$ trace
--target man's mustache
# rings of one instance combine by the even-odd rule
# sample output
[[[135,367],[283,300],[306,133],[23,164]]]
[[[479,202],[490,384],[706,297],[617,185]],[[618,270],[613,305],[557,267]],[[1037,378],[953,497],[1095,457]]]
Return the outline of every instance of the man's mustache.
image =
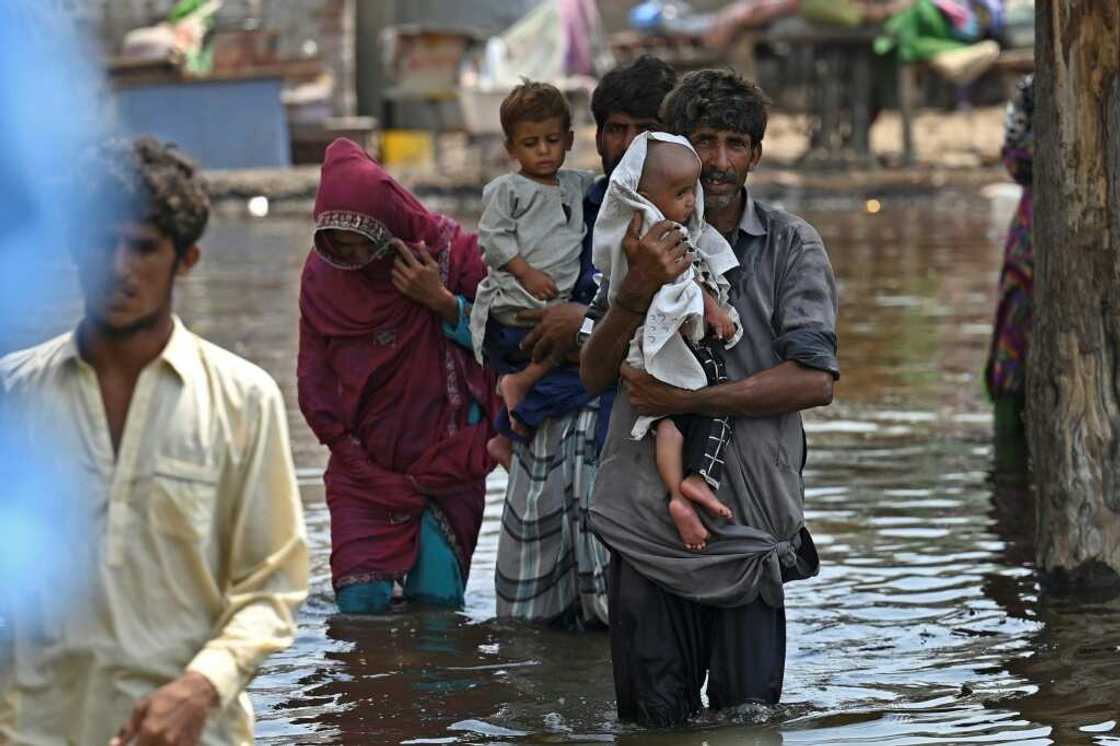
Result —
[[[700,177],[702,181],[710,183],[736,183],[738,176],[735,171],[731,170],[726,171],[712,168],[706,168],[702,170]]]

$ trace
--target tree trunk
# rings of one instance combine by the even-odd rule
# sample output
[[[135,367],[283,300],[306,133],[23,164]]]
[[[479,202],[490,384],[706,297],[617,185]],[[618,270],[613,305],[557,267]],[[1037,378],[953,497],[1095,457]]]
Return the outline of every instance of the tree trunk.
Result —
[[[1035,313],[1028,367],[1027,427],[1038,494],[1038,561],[1045,578],[1060,585],[1111,584],[1120,580],[1120,4],[1113,0],[1037,0],[1034,189]]]

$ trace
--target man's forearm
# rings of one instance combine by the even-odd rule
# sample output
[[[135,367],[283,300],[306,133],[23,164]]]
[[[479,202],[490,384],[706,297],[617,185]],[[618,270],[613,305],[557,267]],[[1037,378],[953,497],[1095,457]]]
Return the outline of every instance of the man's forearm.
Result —
[[[626,309],[616,304],[611,306],[603,317],[595,326],[593,333],[583,346],[580,357],[580,375],[585,388],[591,393],[596,394],[608,388],[617,381],[621,364],[625,360],[632,337],[644,319],[644,315]]]
[[[727,416],[740,417],[766,417],[796,412],[830,404],[832,400],[834,379],[831,373],[806,367],[790,360],[745,379],[685,393],[684,411],[715,417]]]

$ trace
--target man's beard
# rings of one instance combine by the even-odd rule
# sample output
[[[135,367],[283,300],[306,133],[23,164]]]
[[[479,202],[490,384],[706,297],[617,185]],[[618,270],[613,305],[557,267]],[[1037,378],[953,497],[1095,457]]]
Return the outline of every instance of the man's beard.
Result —
[[[123,339],[153,328],[161,321],[165,314],[165,305],[151,313],[122,326],[110,324],[104,318],[94,311],[87,309],[86,319],[93,324],[104,337],[118,339]]]
[[[621,161],[621,157],[616,159],[610,163],[603,162],[604,172],[604,176],[608,179],[610,178],[613,172],[617,167]]]
[[[161,305],[151,312],[125,325],[113,325],[94,309],[86,305],[86,319],[96,327],[103,336],[119,340],[153,328],[163,319],[172,305],[174,279],[181,260],[177,258],[171,271],[165,296]],[[106,295],[111,294],[106,290]]]
[[[711,195],[705,194],[705,210],[723,210],[730,206],[739,196],[738,192],[731,192],[725,195]]]
[[[723,171],[707,167],[702,169],[700,177],[702,186],[707,182],[711,182],[741,186],[737,173],[732,170]],[[723,210],[731,205],[739,197],[739,189],[729,190],[726,194],[713,194],[705,189],[704,195],[705,209]]]

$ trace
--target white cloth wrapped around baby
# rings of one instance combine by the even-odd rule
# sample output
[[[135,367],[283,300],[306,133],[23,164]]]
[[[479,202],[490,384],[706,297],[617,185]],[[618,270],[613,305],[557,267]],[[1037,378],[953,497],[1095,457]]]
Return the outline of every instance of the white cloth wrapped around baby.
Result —
[[[673,281],[665,284],[653,297],[643,323],[632,340],[626,362],[665,383],[690,390],[702,388],[708,383],[704,370],[687,344],[698,343],[705,337],[704,300],[699,281],[703,281],[735,325],[735,334],[723,343],[728,350],[743,336],[738,315],[729,302],[730,285],[723,275],[739,264],[730,245],[717,230],[703,220],[703,189],[698,179],[695,185],[695,209],[687,224],[680,226],[695,257],[693,264]],[[700,161],[687,139],[661,132],[647,132],[636,137],[611,175],[593,233],[593,261],[608,283],[608,302],[612,302],[628,271],[628,265],[622,243],[636,210],[642,215],[642,236],[655,224],[665,219],[661,211],[637,190],[651,142],[672,143],[686,148]],[[641,439],[658,416],[640,416],[632,427],[631,437]]]

